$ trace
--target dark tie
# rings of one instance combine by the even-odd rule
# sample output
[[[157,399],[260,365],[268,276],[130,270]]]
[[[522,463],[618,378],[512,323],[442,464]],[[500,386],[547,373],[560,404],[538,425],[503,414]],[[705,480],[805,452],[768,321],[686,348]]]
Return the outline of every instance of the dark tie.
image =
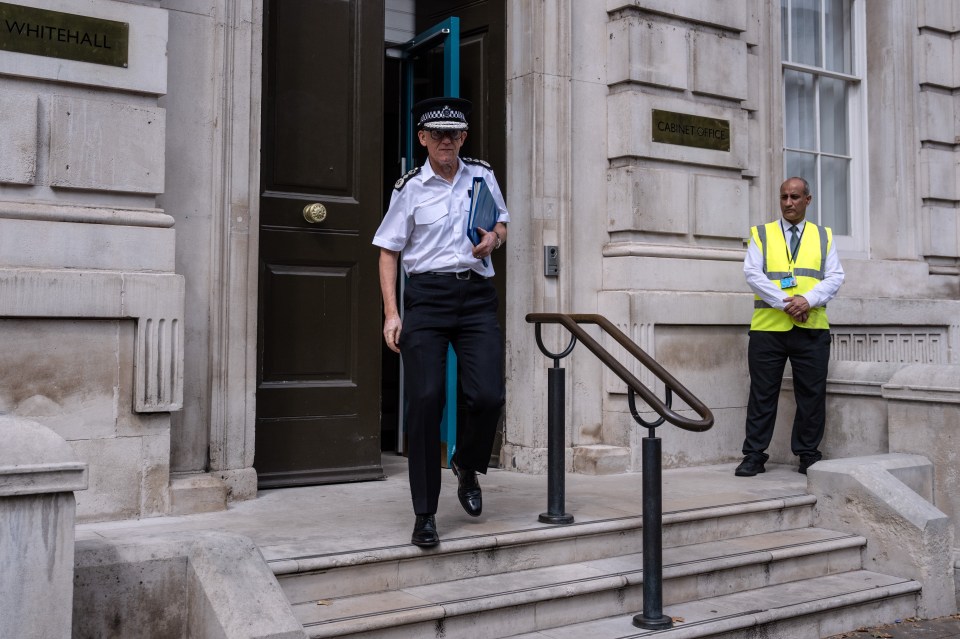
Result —
[[[791,245],[790,249],[791,251],[791,255],[795,260],[796,257],[800,239],[800,235],[796,226],[792,226],[790,230],[792,234]]]

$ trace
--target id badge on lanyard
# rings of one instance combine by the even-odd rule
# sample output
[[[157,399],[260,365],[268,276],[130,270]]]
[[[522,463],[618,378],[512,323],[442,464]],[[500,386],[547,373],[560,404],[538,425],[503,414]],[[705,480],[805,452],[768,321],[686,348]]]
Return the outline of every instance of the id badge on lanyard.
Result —
[[[797,280],[793,273],[793,271],[795,260],[795,256],[791,257],[789,250],[787,250],[787,258],[791,270],[790,274],[780,279],[779,283],[782,290],[786,290],[797,286]],[[786,251],[786,239],[784,236],[784,246]]]

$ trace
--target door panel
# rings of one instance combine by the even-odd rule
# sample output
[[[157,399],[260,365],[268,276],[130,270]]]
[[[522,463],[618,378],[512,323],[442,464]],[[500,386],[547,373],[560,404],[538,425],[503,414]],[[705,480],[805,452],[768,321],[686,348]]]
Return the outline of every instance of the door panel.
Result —
[[[261,488],[380,478],[379,410],[380,378],[380,313],[376,249],[370,242],[382,215],[382,69],[383,3],[369,0],[274,0],[265,9],[264,99],[260,212],[258,381],[255,465]],[[303,207],[316,202],[326,207],[326,219],[313,225],[304,219]]]

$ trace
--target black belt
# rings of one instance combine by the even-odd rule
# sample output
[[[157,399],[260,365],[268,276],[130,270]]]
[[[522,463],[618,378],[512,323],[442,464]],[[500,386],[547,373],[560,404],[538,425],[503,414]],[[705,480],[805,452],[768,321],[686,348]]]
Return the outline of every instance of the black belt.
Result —
[[[475,271],[469,270],[458,272],[426,272],[412,275],[411,278],[420,275],[426,275],[450,277],[454,277],[459,280],[482,279],[487,279]]]

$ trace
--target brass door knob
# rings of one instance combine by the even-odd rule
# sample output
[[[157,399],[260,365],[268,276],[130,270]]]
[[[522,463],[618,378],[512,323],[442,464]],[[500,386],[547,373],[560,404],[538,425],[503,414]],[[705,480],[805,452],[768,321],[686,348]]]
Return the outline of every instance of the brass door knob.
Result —
[[[323,222],[327,216],[327,211],[324,205],[320,203],[313,203],[304,207],[303,212],[303,216],[306,221],[311,224]]]

